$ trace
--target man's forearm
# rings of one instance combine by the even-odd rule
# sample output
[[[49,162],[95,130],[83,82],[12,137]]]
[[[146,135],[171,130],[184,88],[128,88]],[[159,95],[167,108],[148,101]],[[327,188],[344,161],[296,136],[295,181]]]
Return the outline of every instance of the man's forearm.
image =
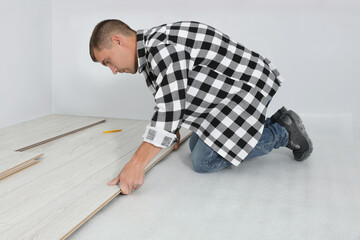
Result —
[[[130,161],[132,161],[135,163],[133,164],[138,164],[144,169],[153,159],[161,150],[163,148],[157,147],[147,142],[144,142],[144,140],[133,156]]]

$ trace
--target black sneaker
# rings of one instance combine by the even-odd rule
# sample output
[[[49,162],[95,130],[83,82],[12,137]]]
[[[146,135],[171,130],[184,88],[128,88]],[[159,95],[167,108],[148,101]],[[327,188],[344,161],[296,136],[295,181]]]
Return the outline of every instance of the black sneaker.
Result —
[[[299,161],[303,161],[309,157],[313,150],[313,146],[312,142],[307,133],[301,119],[296,113],[291,110],[289,110],[282,115],[277,121],[277,123],[286,128],[289,134],[289,141],[286,147],[292,150],[295,160]]]
[[[285,113],[287,112],[287,110],[284,106],[280,109],[270,117],[271,123],[276,123],[279,118]]]

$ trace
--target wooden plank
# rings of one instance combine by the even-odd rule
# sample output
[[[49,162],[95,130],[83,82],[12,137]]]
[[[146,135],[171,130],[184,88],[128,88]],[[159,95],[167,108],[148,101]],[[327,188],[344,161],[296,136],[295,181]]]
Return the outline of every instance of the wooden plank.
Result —
[[[13,169],[17,166],[21,165],[25,163],[33,160],[38,158],[43,154],[29,153],[23,153],[12,151],[1,151],[0,154],[0,173],[3,173],[9,170]]]
[[[33,159],[29,160],[20,165],[15,167],[0,174],[0,180],[5,178],[6,177],[7,177],[20,171],[30,166],[39,162],[40,161],[35,160],[31,160]]]
[[[43,154],[35,153],[22,153],[11,151],[1,151],[0,154],[0,180],[17,172],[38,162],[40,161],[36,160],[36,159],[40,158]]]
[[[0,202],[4,195],[11,196],[11,192],[17,191],[23,198],[31,197],[28,192],[32,187],[31,186],[47,191],[47,189],[52,185],[42,186],[37,185],[33,182],[44,176],[49,176],[48,173],[55,174],[63,166],[70,161],[82,159],[81,156],[85,154],[91,150],[95,150],[94,156],[90,155],[89,158],[97,157],[102,158],[106,158],[106,153],[110,151],[114,151],[121,146],[122,142],[125,142],[128,137],[128,133],[139,127],[145,129],[146,121],[138,121],[122,119],[107,119],[106,123],[95,126],[86,130],[58,140],[37,147],[25,152],[33,151],[46,153],[42,159],[41,164],[37,164],[31,167],[31,171],[24,171],[16,175],[16,178],[6,179],[0,182]],[[118,133],[103,134],[103,130],[117,129],[122,127],[123,131]],[[101,149],[103,155],[97,155],[96,152],[97,147],[101,147],[102,145],[106,145],[105,149]],[[92,163],[87,163],[86,160],[80,160],[84,166]],[[64,181],[63,177],[61,177],[60,182]],[[71,170],[76,174],[76,169]],[[13,197],[16,198],[17,194],[13,194]],[[64,172],[66,176],[70,173]],[[106,162],[98,161],[100,163],[104,163]],[[132,139],[131,135],[128,139]],[[103,168],[105,165],[99,167]],[[136,134],[140,134],[140,131]],[[96,159],[92,161],[97,161]]]
[[[107,186],[106,183],[114,176],[116,176],[125,163],[130,160],[136,149],[134,149],[124,156],[99,171],[95,174],[78,184],[68,191],[42,207],[40,211],[37,211],[20,221],[16,225],[1,233],[0,237],[6,239],[56,239],[60,238],[64,239],[68,236],[103,207],[112,199],[120,193],[119,186]],[[161,158],[170,152],[168,149],[163,149],[159,154]],[[155,165],[152,164],[158,162],[159,158],[155,158],[149,165],[148,169]],[[181,133],[182,137],[188,135]]]
[[[0,232],[2,232],[11,227],[13,225],[2,223],[0,223]]]
[[[117,196],[122,193],[120,188],[116,193],[109,198],[102,204],[96,209],[92,212],[84,219],[74,227],[66,234],[60,239],[65,239],[68,237],[98,212],[110,202]],[[171,152],[175,149],[172,146],[169,150],[165,149],[161,149],[163,150],[159,153],[160,156],[156,158],[146,167],[145,172],[146,173],[160,161]],[[180,140],[180,144],[181,144],[191,136],[191,132],[187,130],[181,129],[180,134],[182,135],[187,134]]]
[[[0,206],[8,206],[5,208],[0,208],[0,219],[11,224],[15,224],[23,218],[30,216],[37,211],[41,211],[42,207],[48,203],[53,201],[74,186],[84,181],[102,169],[128,153],[139,146],[142,140],[141,137],[147,123],[144,121],[139,123],[135,128],[122,131],[121,134],[103,134],[102,131],[93,132],[89,131],[76,141],[77,143],[72,142],[68,143],[64,142],[64,146],[58,145],[55,152],[47,152],[41,163],[47,162],[58,163],[55,169],[51,164],[38,166],[44,169],[43,175],[36,175],[31,181],[27,180],[20,185],[10,191],[0,191]],[[85,143],[87,146],[78,147]],[[65,149],[71,149],[70,153]]]
[[[45,235],[44,239],[54,238],[53,232],[59,232],[57,239],[69,233],[75,226],[79,226],[92,216],[110,201],[114,197],[119,194],[119,187],[112,188],[105,184],[112,179],[107,179],[102,182],[93,183],[94,188],[83,188],[89,191],[98,191],[94,197],[88,198],[84,206],[79,208],[82,212],[81,218],[69,225],[65,223],[66,227],[58,226],[58,222],[67,222],[57,218],[65,216],[57,214],[69,206],[73,207],[73,203],[78,201],[77,196],[82,199],[81,191],[75,190],[75,194],[70,193],[75,188],[82,189],[82,185],[88,186],[88,181],[96,176],[103,178],[113,178],[130,158],[142,141],[142,135],[149,121],[139,121],[119,119],[107,119],[106,123],[90,128],[85,131],[36,147],[26,152],[37,151],[46,153],[41,162],[33,166],[30,171],[22,171],[13,178],[7,178],[0,182],[0,220],[14,225],[2,233],[0,239],[26,239]],[[33,232],[36,235],[31,235],[32,229],[38,229],[34,224],[39,223],[34,218],[38,218],[46,227],[42,226],[40,233]],[[122,132],[107,134],[103,134],[103,130],[109,130],[123,128]],[[51,206],[54,202],[59,203],[58,208],[54,213]],[[105,169],[112,172],[106,176],[98,175]],[[50,216],[54,216],[54,222],[50,223],[47,221]],[[66,214],[74,214],[79,207],[76,208]],[[149,166],[146,171],[154,165],[154,160]],[[87,205],[94,206],[90,209],[85,209]],[[58,198],[65,202],[65,208],[61,202]],[[18,229],[26,229],[28,234]],[[52,231],[46,232],[49,227]],[[106,193],[110,190],[110,196]]]
[[[12,153],[12,155],[7,157],[3,156],[4,154],[8,154],[18,146],[24,146],[21,148],[15,150],[21,152],[52,141],[78,132],[105,122],[105,119],[98,121],[98,118],[76,117],[63,115],[52,115],[42,118],[22,123],[6,128],[0,130],[0,179],[2,179],[13,174],[38,162],[33,160],[38,158],[39,155],[34,156],[26,155],[16,155]],[[25,144],[26,146],[19,144]]]
[[[16,150],[16,151],[21,152],[38,146],[52,141],[75,133],[83,130],[97,125],[105,122],[105,120],[101,120],[101,121],[96,122],[92,124],[86,126],[73,130],[70,131],[63,134],[58,135],[54,137],[49,138],[44,140],[30,145]]]
[[[0,129],[0,151],[5,150],[19,150],[32,145],[35,143],[45,142],[50,139],[57,139],[56,137],[60,136],[67,133],[99,122],[104,120],[103,118],[85,117],[81,117],[62,115],[50,115],[37,119],[28,121],[5,128]]]

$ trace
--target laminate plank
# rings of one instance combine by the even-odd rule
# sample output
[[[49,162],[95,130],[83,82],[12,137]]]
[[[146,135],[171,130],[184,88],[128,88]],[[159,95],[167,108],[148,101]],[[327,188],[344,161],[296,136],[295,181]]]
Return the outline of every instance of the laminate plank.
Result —
[[[113,162],[125,155],[130,151],[137,148],[141,144],[142,140],[141,136],[147,123],[142,123],[136,128],[123,132],[123,134],[117,134],[116,142],[109,142],[106,135],[101,132],[92,134],[93,144],[82,148],[78,148],[70,154],[62,155],[58,155],[54,158],[49,157],[43,160],[54,162],[57,161],[64,163],[51,171],[48,167],[46,172],[42,175],[38,175],[35,179],[14,189],[6,194],[1,194],[0,201],[0,206],[7,206],[7,208],[0,208],[0,219],[11,224],[15,224],[21,219],[32,214],[37,211],[40,211],[45,204],[54,200],[77,184],[85,180]],[[78,143],[82,143],[81,138]],[[48,152],[45,156],[49,156]]]
[[[8,224],[0,223],[0,232],[2,232],[6,230],[12,226],[13,225]]]
[[[45,142],[50,139],[53,140],[62,135],[75,130],[98,122],[104,120],[104,119],[92,117],[81,117],[62,115],[50,115],[37,119],[28,121],[12,126],[6,128],[0,129],[0,150],[16,150],[25,148],[36,143]]]
[[[34,153],[22,153],[11,151],[4,151],[0,152],[0,180],[1,180],[22,170],[30,166],[39,162],[40,161],[36,159],[39,159],[44,154]]]
[[[66,237],[95,213],[109,201],[120,193],[119,186],[107,186],[106,184],[112,177],[117,175],[119,171],[135,152],[136,148],[125,155],[105,167],[84,181],[77,184],[71,189],[42,207],[41,210],[35,212],[30,216],[24,218],[12,227],[1,233],[1,238],[8,239],[57,239]],[[162,149],[159,155],[161,156],[169,152],[169,149]],[[159,159],[155,158],[148,166],[153,166],[151,165]],[[189,130],[187,134],[182,133],[182,136],[190,135]]]
[[[6,222],[19,223],[40,211],[48,204],[53,202],[66,193],[75,186],[87,181],[92,176],[129,153],[129,151],[135,151],[142,141],[141,137],[148,122],[146,121],[122,120],[115,119],[108,122],[101,126],[97,126],[82,132],[77,133],[65,138],[34,148],[33,150],[46,150],[46,161],[42,160],[42,164],[33,167],[30,175],[30,171],[23,172],[10,180],[16,179],[18,181],[8,181],[3,185],[0,184],[0,206],[6,206],[6,208],[0,208],[1,213],[0,219]],[[121,133],[103,134],[103,130],[119,129],[118,128],[124,129]],[[120,168],[115,170],[118,174]],[[98,159],[106,159],[101,161]],[[123,165],[127,162],[123,162],[122,167]]]
[[[37,159],[43,155],[44,154],[34,153],[23,153],[11,151],[1,151],[0,154],[0,180],[5,175],[12,172],[21,167],[27,165],[31,162],[36,162],[35,159]]]
[[[86,126],[73,130],[70,131],[50,138],[30,145],[16,150],[17,151],[22,152],[27,150],[44,144],[55,140],[75,133],[83,130],[97,125],[105,122],[105,120],[101,120]]]
[[[33,151],[46,153],[42,159],[41,163],[31,167],[31,171],[23,171],[17,174],[15,178],[7,178],[0,181],[0,202],[3,196],[8,195],[13,191],[24,191],[20,194],[24,197],[28,196],[25,189],[32,189],[28,185],[37,180],[41,176],[47,175],[50,172],[57,172],[61,167],[74,159],[79,159],[87,152],[92,149],[94,150],[101,145],[106,145],[110,148],[115,149],[121,146],[122,142],[126,142],[129,133],[134,129],[139,127],[145,129],[146,121],[139,121],[119,119],[107,119],[106,123],[96,126],[74,134],[65,138],[39,146],[33,149],[28,150],[25,152],[31,152]],[[103,130],[118,129],[122,127],[122,132],[103,134]],[[86,161],[81,164],[86,165]],[[101,157],[106,157],[106,155],[102,155]],[[68,173],[65,174],[67,177]]]
[[[49,142],[75,133],[102,123],[106,120],[99,120],[95,118],[81,117],[77,117],[62,115],[50,115],[42,118],[21,123],[7,128],[0,129],[0,179],[2,179],[13,174],[38,162],[33,160],[39,157],[40,156],[35,156],[36,158],[23,156],[25,158],[17,157],[21,155],[13,155],[10,157],[4,158],[1,153],[5,152],[9,152],[9,150],[15,150],[21,152],[29,149]],[[13,149],[20,145],[21,144],[28,145],[19,149]]]
[[[18,172],[35,164],[39,162],[40,161],[35,160],[31,160],[33,161],[27,162],[27,163],[20,166],[18,166],[14,169],[10,171],[0,174],[0,180],[5,178]]]
[[[60,239],[66,239],[68,237],[80,227],[110,202],[117,196],[121,193],[121,189],[119,189],[116,193],[109,198],[96,209],[92,212],[84,219],[80,222],[67,233]],[[164,149],[158,154],[161,155],[150,163],[148,165],[145,170],[145,174],[147,172],[153,167],[167,155],[174,150],[174,146],[168,150]],[[191,135],[191,131],[183,129],[181,129],[180,132],[181,135],[184,136],[180,141],[180,145],[181,144],[188,139]]]
[[[64,124],[71,119],[72,119],[73,124],[77,124],[80,120],[79,118],[75,118],[70,116],[54,115],[50,115],[28,121],[20,123],[15,125],[0,129],[0,149],[8,147],[13,148],[15,140],[24,141],[19,143],[24,145],[21,147],[34,143],[34,135],[39,134],[43,134],[49,131],[53,131],[57,127],[62,124]],[[38,141],[43,140],[42,138]]]

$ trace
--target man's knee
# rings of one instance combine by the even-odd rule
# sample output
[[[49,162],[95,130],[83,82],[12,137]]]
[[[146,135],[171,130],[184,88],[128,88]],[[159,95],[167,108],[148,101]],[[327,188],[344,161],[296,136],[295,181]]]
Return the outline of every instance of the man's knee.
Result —
[[[209,169],[209,166],[203,163],[203,159],[201,159],[198,157],[194,156],[194,154],[191,154],[191,158],[193,165],[195,171],[199,173],[207,173]]]

